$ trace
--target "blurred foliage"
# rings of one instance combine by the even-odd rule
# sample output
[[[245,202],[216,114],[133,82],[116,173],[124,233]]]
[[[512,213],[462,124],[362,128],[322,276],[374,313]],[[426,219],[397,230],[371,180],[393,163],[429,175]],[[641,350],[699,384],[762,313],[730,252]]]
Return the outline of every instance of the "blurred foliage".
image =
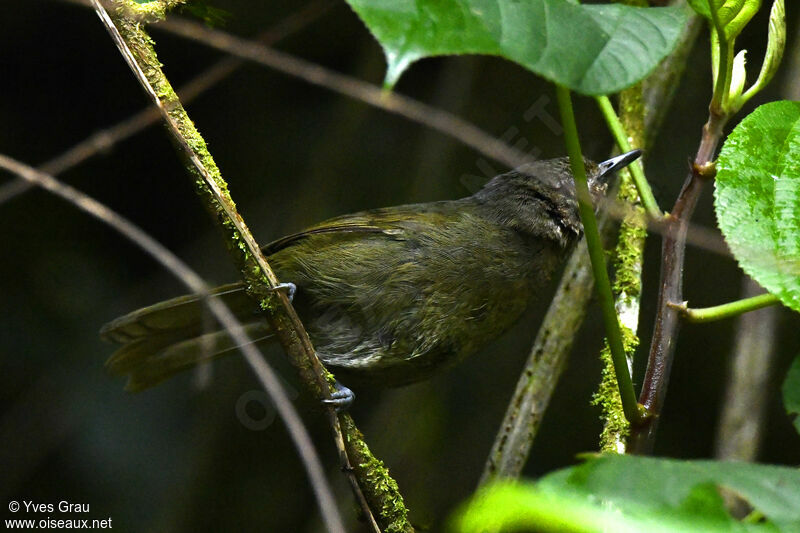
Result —
[[[688,533],[797,531],[800,527],[800,472],[795,468],[722,461],[688,461],[613,454],[589,458],[585,463],[549,474],[536,483],[498,483],[479,492],[457,517],[455,530],[466,532],[498,531],[583,532],[681,532]],[[727,510],[724,496],[734,496],[748,506],[750,518],[733,517]]]
[[[789,368],[782,386],[782,393],[784,406],[798,433],[800,433],[800,356],[794,358],[794,360]]]
[[[129,395],[102,368],[112,349],[96,336],[101,324],[127,311],[180,293],[179,284],[117,235],[41,191],[32,191],[0,207],[0,473],[3,500],[89,502],[93,518],[113,517],[115,528],[133,531],[319,531],[313,500],[297,457],[279,420],[258,431],[248,422],[270,415],[258,401],[248,403],[243,420],[240,399],[258,386],[243,362],[235,358],[215,364],[207,374],[186,374],[142,395]],[[187,106],[231,186],[232,196],[262,243],[335,215],[366,208],[465,196],[468,185],[505,169],[446,138],[410,122],[250,64]],[[425,383],[390,391],[360,390],[353,414],[374,450],[396,476],[416,523],[439,532],[444,518],[472,493],[544,309],[532,309],[510,333],[464,364]],[[0,152],[36,165],[48,160],[94,132],[126,119],[147,102],[95,15],[86,9],[53,1],[6,2],[0,22],[0,69],[3,79],[0,106]],[[135,221],[212,281],[223,283],[236,278],[221,242],[195,198],[166,134],[155,126],[61,176]],[[395,90],[454,112],[537,157],[563,156],[563,142],[543,117],[558,115],[549,84],[507,61],[478,57],[430,58],[413,65]],[[681,458],[710,457],[734,321],[683,327],[655,453]],[[535,444],[525,475],[535,476],[576,463],[578,452],[596,449],[601,424],[589,402],[599,379],[601,335],[598,312],[592,311]],[[648,160],[648,173],[662,207],[675,199],[707,114],[710,81],[707,42],[695,49],[674,107]],[[380,48],[348,6],[339,3],[322,18],[280,43],[279,48],[379,85],[386,69]],[[779,330],[780,366],[774,378],[762,462],[799,464],[800,440],[780,406],[779,385],[792,356],[800,352],[797,316],[783,310]],[[698,306],[736,299],[741,272],[732,259],[691,247],[687,253],[686,294]],[[161,60],[176,86],[221,58],[219,54],[153,29]],[[218,0],[213,5],[232,14],[226,29],[240,36],[254,35],[300,7],[297,3]],[[337,467],[324,418],[310,399],[299,393],[297,401],[315,437],[347,515],[353,499]],[[612,143],[592,100],[576,99],[584,150],[596,160],[607,156]],[[659,238],[649,238],[641,337],[649,339],[656,290]],[[763,9],[736,42],[758,57],[766,46],[766,14]],[[785,69],[743,112],[798,88]],[[799,53],[800,5],[787,5],[788,55]],[[695,221],[706,228],[715,225],[709,193],[702,198]],[[268,354],[292,388],[299,389],[278,349]]]

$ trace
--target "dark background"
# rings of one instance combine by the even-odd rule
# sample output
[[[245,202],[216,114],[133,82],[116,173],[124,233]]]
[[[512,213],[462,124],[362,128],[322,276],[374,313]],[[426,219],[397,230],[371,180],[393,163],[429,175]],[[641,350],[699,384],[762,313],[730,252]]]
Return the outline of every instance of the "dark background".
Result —
[[[0,508],[5,519],[9,500],[55,503],[61,500],[91,504],[90,518],[112,518],[115,529],[127,531],[317,531],[321,528],[305,474],[280,420],[259,431],[247,423],[270,415],[252,401],[244,421],[236,413],[237,402],[259,395],[256,381],[240,357],[218,362],[210,375],[183,375],[141,395],[123,393],[123,382],[104,373],[103,362],[113,349],[97,337],[101,324],[134,308],[182,293],[182,285],[119,235],[44,192],[33,191],[0,206]],[[421,126],[259,66],[248,64],[187,107],[208,142],[244,218],[262,243],[335,215],[371,207],[460,197],[469,193],[463,184],[482,174],[479,154]],[[501,339],[454,370],[398,391],[359,390],[352,412],[374,450],[397,479],[416,523],[439,531],[443,520],[473,491],[546,304],[542,303]],[[137,111],[148,102],[94,14],[87,9],[53,1],[3,2],[0,12],[0,152],[36,166]],[[60,176],[128,217],[181,256],[208,280],[221,283],[237,279],[219,236],[204,213],[163,129],[156,125]],[[563,155],[562,139],[536,120],[526,121],[522,115],[542,97],[549,99],[545,108],[557,117],[554,92],[546,82],[509,62],[487,56],[427,59],[413,66],[398,84],[397,91],[456,113],[498,137],[511,130],[511,143],[523,139],[547,158]],[[656,454],[684,458],[711,457],[735,321],[683,327]],[[598,352],[603,334],[594,305],[533,449],[525,474],[533,477],[576,462],[577,453],[596,449],[601,423],[589,401],[599,378]],[[707,34],[702,34],[666,123],[648,159],[647,171],[663,209],[671,207],[697,145],[710,91]],[[374,84],[382,80],[384,64],[380,48],[349,8],[340,2],[277,47]],[[777,387],[792,357],[800,351],[797,315],[779,312],[778,355],[761,462],[800,463],[800,441],[782,411]],[[732,259],[692,247],[687,256],[685,293],[695,307],[728,301],[740,295],[741,273]],[[154,29],[158,52],[176,87],[220,58],[218,53]],[[303,5],[298,3],[215,0],[212,4],[231,13],[226,30],[251,37]],[[783,71],[747,110],[770,99],[800,98],[800,10],[788,1],[789,40]],[[323,416],[302,392],[295,401],[313,434],[349,520],[355,516],[350,494],[338,470]],[[591,99],[576,99],[584,151],[596,160],[607,156],[612,144]],[[641,337],[649,339],[657,280],[659,238],[648,239]],[[761,65],[767,24],[765,7],[737,44],[749,50],[751,74]],[[277,347],[266,354],[294,391],[301,390]],[[699,226],[714,227],[709,186],[694,217]],[[45,518],[20,512],[16,518]]]

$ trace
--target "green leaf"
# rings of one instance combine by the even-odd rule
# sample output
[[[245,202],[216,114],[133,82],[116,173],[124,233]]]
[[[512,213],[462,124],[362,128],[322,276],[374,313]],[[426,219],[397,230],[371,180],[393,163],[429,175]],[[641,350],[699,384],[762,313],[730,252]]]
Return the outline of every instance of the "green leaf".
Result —
[[[689,5],[700,15],[710,20],[712,24],[720,34],[724,35],[728,40],[735,39],[760,8],[762,0],[688,0]]]
[[[774,0],[770,13],[768,36],[768,44],[763,63],[758,78],[754,84],[735,104],[738,111],[746,102],[765,87],[774,76],[777,71],[783,55],[785,46],[786,36],[785,9],[783,0]]]
[[[486,54],[504,57],[548,79],[581,93],[594,95],[616,92],[641,80],[675,47],[688,13],[684,8],[637,8],[620,5],[582,5],[563,0],[397,0],[347,0],[383,47],[387,62],[386,84],[391,87],[413,62],[425,57],[453,54]]]
[[[708,19],[711,19],[711,13],[709,4],[709,0],[688,0],[688,3],[693,10],[698,14]]]
[[[740,463],[705,461],[684,461],[620,455],[608,455],[593,458],[581,465],[550,474],[537,483],[497,484],[478,493],[456,517],[453,529],[462,532],[532,530],[540,531],[599,532],[768,532],[800,530],[800,472],[793,468]],[[766,521],[755,523],[738,521],[727,512],[720,490],[738,495],[766,517]]]
[[[741,122],[726,140],[717,162],[717,174],[715,194],[715,208],[719,226],[733,254],[745,272],[792,309],[800,312],[800,102],[781,101],[766,104],[758,108]]]
[[[782,389],[783,403],[788,415],[793,418],[793,423],[796,430],[800,433],[800,356],[797,356],[791,365],[783,384]]]
[[[718,498],[708,496],[707,486],[713,485],[737,494],[768,519],[770,523],[786,531],[800,531],[800,471],[794,468],[747,463],[710,461],[689,461],[620,455],[600,457],[568,470],[553,473],[540,481],[545,487],[570,488],[583,491],[602,501],[635,502],[658,509],[676,509],[683,514],[693,509],[716,520],[721,518]],[[700,506],[703,499],[708,504]]]

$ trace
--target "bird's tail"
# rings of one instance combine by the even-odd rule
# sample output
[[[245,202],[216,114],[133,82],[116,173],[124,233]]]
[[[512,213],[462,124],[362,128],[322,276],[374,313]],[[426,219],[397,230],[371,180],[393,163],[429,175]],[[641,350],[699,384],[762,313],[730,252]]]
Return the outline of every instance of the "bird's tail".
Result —
[[[153,386],[181,371],[235,352],[236,345],[227,331],[221,330],[207,311],[199,295],[186,295],[143,308],[116,319],[102,327],[100,332],[102,339],[123,345],[106,361],[106,367],[112,374],[128,376],[127,390],[137,392]],[[273,335],[267,324],[255,315],[253,303],[246,295],[242,283],[221,286],[212,290],[209,297],[221,299],[242,322],[243,330],[254,343],[268,342]]]

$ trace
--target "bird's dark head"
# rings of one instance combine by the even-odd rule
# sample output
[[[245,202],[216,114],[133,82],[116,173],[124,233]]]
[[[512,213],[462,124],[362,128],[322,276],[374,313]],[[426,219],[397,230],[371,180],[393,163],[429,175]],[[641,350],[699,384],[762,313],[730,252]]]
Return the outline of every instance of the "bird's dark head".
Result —
[[[485,207],[498,222],[535,237],[554,241],[564,248],[569,247],[581,235],[582,231],[573,176],[568,157],[537,161],[493,178],[472,197],[480,204]],[[610,176],[642,155],[640,150],[635,150],[600,163],[584,159],[590,192],[595,205],[604,197]]]

